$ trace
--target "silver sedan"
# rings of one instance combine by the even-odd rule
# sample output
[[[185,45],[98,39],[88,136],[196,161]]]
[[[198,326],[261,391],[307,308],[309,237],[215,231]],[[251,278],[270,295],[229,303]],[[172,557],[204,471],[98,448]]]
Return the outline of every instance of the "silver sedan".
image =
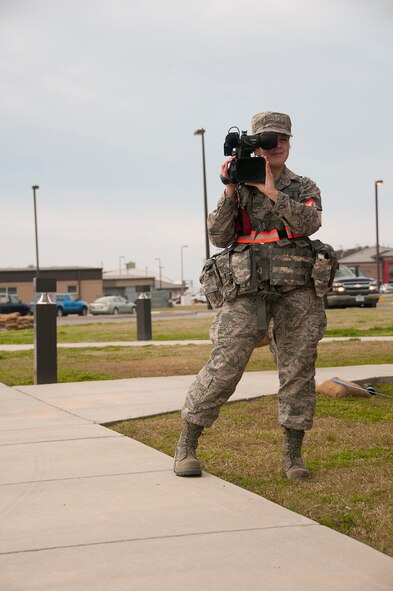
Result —
[[[118,314],[134,314],[136,309],[135,303],[129,301],[125,298],[121,296],[105,296],[99,298],[89,305],[89,309],[90,313],[94,315],[109,314],[117,315]]]

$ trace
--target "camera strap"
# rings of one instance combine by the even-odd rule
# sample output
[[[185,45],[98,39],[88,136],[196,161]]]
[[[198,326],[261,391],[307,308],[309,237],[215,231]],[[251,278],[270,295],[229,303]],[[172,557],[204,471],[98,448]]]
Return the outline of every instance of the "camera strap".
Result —
[[[236,189],[236,193],[238,206],[238,213],[235,224],[235,229],[237,233],[248,236],[251,232],[251,221],[250,217],[245,208],[242,206],[238,189]]]

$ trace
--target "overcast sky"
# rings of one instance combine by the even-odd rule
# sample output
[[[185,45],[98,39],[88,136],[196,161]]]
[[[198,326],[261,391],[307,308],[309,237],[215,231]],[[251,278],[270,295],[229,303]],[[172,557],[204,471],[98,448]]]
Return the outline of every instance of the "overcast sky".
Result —
[[[119,269],[119,262],[134,261],[138,268],[158,273],[159,257],[163,275],[180,280],[181,248],[184,244],[184,279],[193,279],[195,288],[205,253],[201,138],[192,134],[198,128],[205,127],[208,207],[213,210],[222,190],[219,173],[226,131],[233,125],[250,132],[251,115],[266,109],[291,114],[294,135],[288,165],[294,172],[313,178],[323,192],[323,227],[315,236],[339,248],[376,244],[374,180],[385,180],[379,188],[380,244],[393,246],[393,141],[392,106],[393,0],[251,0],[233,1],[213,0],[0,0],[0,267],[23,267],[36,262],[32,184],[40,185],[37,193],[40,266],[104,266],[104,270]]]

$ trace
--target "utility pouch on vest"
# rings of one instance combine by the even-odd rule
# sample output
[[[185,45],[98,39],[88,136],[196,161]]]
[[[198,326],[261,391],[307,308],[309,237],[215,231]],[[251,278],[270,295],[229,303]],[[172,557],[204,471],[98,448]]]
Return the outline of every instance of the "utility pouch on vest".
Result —
[[[233,282],[236,291],[234,295],[241,295],[253,293],[256,293],[257,289],[256,268],[255,259],[253,251],[249,244],[237,244],[231,249],[230,256],[230,265]]]
[[[252,250],[248,244],[235,244],[208,259],[205,263],[200,276],[201,290],[213,308],[217,308],[222,306],[224,301],[233,301],[237,295],[257,293],[256,266]]]
[[[205,261],[200,277],[201,291],[205,296],[212,308],[220,308],[223,304],[223,297],[222,282],[217,267],[215,257],[213,256]]]
[[[314,282],[314,286],[317,297],[323,297],[329,290],[332,286],[335,274],[339,266],[337,256],[333,248],[329,245],[325,244],[318,240],[310,241],[316,254],[315,262],[312,271],[311,276]]]
[[[280,286],[291,286],[298,287],[310,284],[311,280],[311,273],[314,262],[314,257],[309,243],[306,240],[290,241],[285,240],[275,243],[271,253],[270,265],[270,284]]]
[[[231,262],[232,254],[230,250],[226,249],[226,250],[216,255],[216,262],[217,270],[219,274],[221,280],[222,286],[222,296],[224,301],[231,301],[235,299],[237,290],[235,285],[232,271]]]

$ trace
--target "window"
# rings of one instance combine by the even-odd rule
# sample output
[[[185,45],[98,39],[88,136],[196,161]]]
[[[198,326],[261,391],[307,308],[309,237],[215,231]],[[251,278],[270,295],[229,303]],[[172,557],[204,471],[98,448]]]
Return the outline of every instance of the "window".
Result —
[[[4,294],[0,294],[0,302],[1,304],[5,304],[9,303],[16,304],[20,303],[19,300],[19,299],[16,295],[12,295],[8,296],[9,295],[2,293]]]
[[[67,292],[70,293],[77,293],[77,286],[75,285],[68,285],[67,288]]]
[[[0,294],[18,295],[17,294],[17,288],[15,287],[0,287]]]

